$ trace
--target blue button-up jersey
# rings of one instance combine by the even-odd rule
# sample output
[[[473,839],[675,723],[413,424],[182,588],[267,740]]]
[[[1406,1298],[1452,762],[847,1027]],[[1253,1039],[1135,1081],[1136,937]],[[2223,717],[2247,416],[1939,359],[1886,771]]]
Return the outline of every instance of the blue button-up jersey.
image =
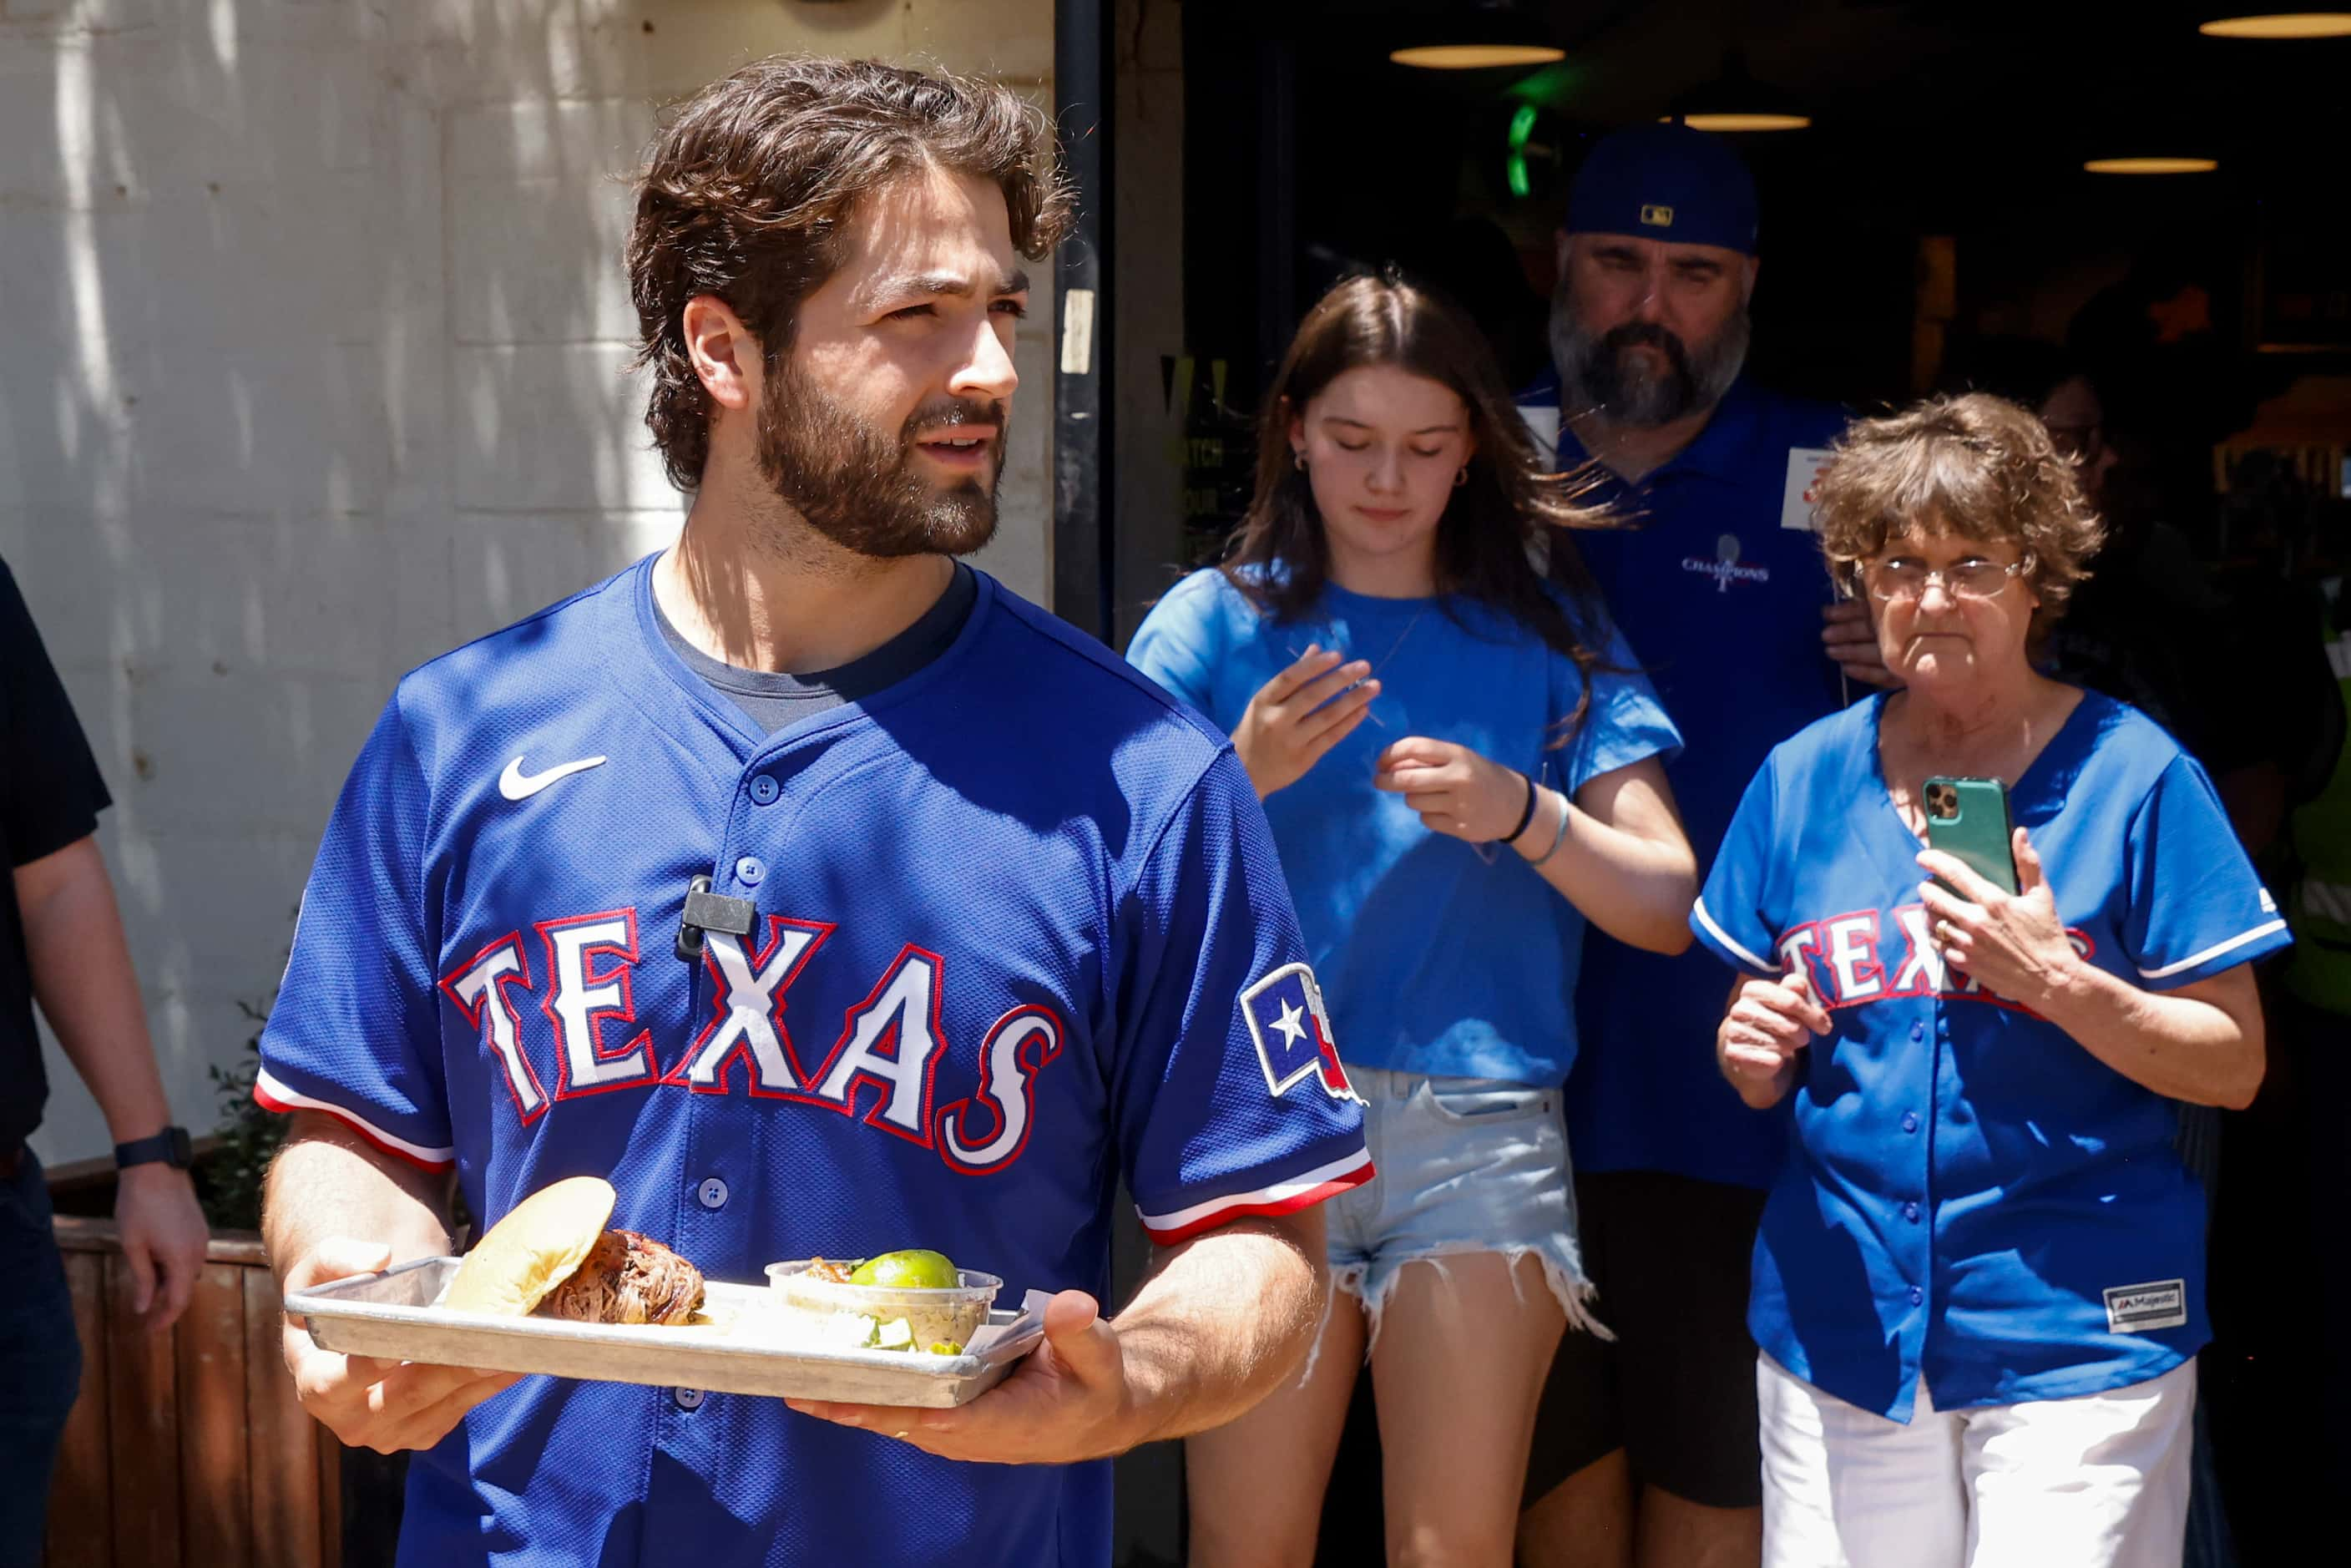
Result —
[[[1805,1052],[1792,1096],[1794,1147],[1768,1200],[1755,1254],[1750,1326],[1759,1345],[1789,1370],[1851,1404],[1906,1421],[1922,1374],[1938,1408],[1998,1404],[2094,1393],[2160,1375],[2209,1339],[2204,1292],[2204,1198],[2175,1152],[2177,1104],[2115,1071],[2053,1024],[1947,968],[1930,938],[1916,839],[1893,806],[1876,758],[1880,697],[1816,723],[1774,751],[1747,789],[1691,920],[1699,940],[1742,971],[1775,975],[1803,966],[1834,1027]],[[2091,963],[2142,988],[2170,989],[2265,956],[2291,940],[2199,766],[2137,710],[2089,693],[2011,791],[2012,818],[2030,833],[2073,944]]]
[[[1744,784],[1773,746],[1842,702],[1840,674],[1821,650],[1821,609],[1831,601],[1830,585],[1805,505],[1791,505],[1789,478],[1808,479],[1807,455],[1827,446],[1845,422],[1837,409],[1736,382],[1692,444],[1636,485],[1625,485],[1594,463],[1562,419],[1555,375],[1520,395],[1520,416],[1562,468],[1598,478],[1589,498],[1613,506],[1635,526],[1618,531],[1578,533],[1575,542],[1684,738],[1684,750],[1666,768],[1699,867],[1709,864]],[[1635,948],[1589,930],[1576,1007],[1582,1051],[1566,1090],[1571,1145],[1579,1171],[1658,1170],[1758,1188],[1770,1185],[1785,1141],[1781,1120],[1751,1115],[1715,1072],[1710,1047],[1720,998],[1719,980],[1701,954],[1669,956]]]
[[[262,1043],[264,1103],[331,1113],[392,1155],[455,1173],[472,1212],[490,1223],[549,1180],[593,1172],[619,1189],[612,1223],[662,1239],[715,1279],[758,1283],[770,1260],[930,1246],[1025,1289],[1107,1291],[1113,1186],[1123,1177],[1158,1240],[1315,1202],[1371,1176],[1359,1109],[1337,1067],[1300,1074],[1282,1016],[1249,1003],[1275,990],[1324,1017],[1257,797],[1225,738],[1110,653],[984,578],[964,629],[937,659],[882,692],[767,734],[680,661],[654,621],[648,563],[407,675],[352,769],[308,886],[290,965]],[[536,1377],[488,1401],[410,1468],[402,1565],[677,1564],[726,1568],[951,1562],[962,1568],[1097,1568],[1110,1560],[1110,1467],[963,1465],[791,1412],[778,1400]],[[690,877],[753,905],[750,933],[707,932],[698,957],[673,949]]]

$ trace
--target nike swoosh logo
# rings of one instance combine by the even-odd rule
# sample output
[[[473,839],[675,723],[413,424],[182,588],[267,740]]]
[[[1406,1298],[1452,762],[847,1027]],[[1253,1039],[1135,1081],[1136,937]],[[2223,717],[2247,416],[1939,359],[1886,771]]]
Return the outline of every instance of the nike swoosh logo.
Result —
[[[507,765],[498,780],[500,793],[510,801],[523,800],[567,777],[603,764],[609,759],[602,755],[567,763],[534,775],[527,775],[522,771],[524,758],[518,755]]]

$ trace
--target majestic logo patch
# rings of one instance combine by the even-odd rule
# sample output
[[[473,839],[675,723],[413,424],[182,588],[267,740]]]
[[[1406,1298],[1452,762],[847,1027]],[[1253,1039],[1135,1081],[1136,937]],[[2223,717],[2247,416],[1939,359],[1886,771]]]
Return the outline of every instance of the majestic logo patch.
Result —
[[[2185,1326],[2188,1322],[2184,1280],[2175,1280],[2105,1289],[2103,1293],[2111,1333],[2139,1333]]]
[[[1326,1094],[1336,1100],[1357,1100],[1337,1055],[1324,1002],[1311,969],[1304,963],[1293,963],[1274,970],[1247,988],[1239,998],[1270,1092],[1278,1098],[1309,1076],[1316,1077]]]
[[[1674,221],[1675,210],[1671,205],[1657,204],[1644,204],[1640,210],[1639,220],[1642,225],[1649,226],[1670,227]]]

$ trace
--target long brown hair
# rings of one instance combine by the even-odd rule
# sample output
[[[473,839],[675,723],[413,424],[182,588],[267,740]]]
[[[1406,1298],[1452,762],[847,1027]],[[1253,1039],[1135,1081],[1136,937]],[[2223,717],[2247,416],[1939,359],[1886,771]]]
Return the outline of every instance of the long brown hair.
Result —
[[[1391,271],[1339,282],[1307,313],[1280,366],[1260,417],[1253,501],[1220,566],[1236,589],[1278,622],[1301,619],[1320,599],[1328,580],[1329,546],[1309,477],[1294,462],[1289,426],[1334,379],[1352,369],[1391,366],[1446,386],[1462,400],[1474,445],[1465,481],[1454,491],[1437,528],[1434,585],[1449,617],[1455,597],[1471,599],[1505,613],[1576,665],[1583,682],[1575,707],[1560,724],[1554,746],[1572,737],[1588,709],[1592,673],[1608,666],[1593,641],[1604,635],[1597,589],[1564,529],[1608,525],[1606,513],[1577,504],[1578,488],[1545,470],[1486,341],[1459,311]],[[1529,557],[1539,540],[1549,548],[1552,577],[1569,603],[1564,611]]]

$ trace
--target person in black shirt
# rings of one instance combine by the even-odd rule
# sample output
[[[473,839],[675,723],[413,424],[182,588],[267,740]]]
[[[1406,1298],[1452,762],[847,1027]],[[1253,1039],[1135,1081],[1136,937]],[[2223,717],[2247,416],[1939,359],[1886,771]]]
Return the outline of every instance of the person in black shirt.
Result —
[[[2321,722],[2338,704],[2311,628],[2317,610],[2252,573],[2226,582],[2193,556],[2187,535],[2161,517],[2166,499],[2146,464],[2122,463],[2105,439],[2105,413],[2097,387],[2079,365],[2057,346],[2026,339],[1988,338],[1956,347],[1944,390],[1989,392],[2036,413],[2059,450],[2075,460],[2085,498],[2104,517],[2108,538],[2036,659],[2047,674],[2129,703],[2162,725],[2207,769],[2248,852],[2262,857],[2280,832],[2297,779],[2325,765],[2315,752]]]
[[[78,1390],[81,1358],[40,1164],[26,1143],[39,1123],[47,1091],[33,1010],[36,1001],[108,1121],[120,1169],[116,1212],[138,1311],[159,1333],[184,1309],[205,1251],[206,1228],[186,1171],[187,1134],[168,1124],[169,1113],[110,878],[94,837],[97,813],[110,802],[85,739],[9,570],[0,562],[0,845],[14,883],[0,903],[0,1568],[41,1563],[47,1496],[60,1435]]]

